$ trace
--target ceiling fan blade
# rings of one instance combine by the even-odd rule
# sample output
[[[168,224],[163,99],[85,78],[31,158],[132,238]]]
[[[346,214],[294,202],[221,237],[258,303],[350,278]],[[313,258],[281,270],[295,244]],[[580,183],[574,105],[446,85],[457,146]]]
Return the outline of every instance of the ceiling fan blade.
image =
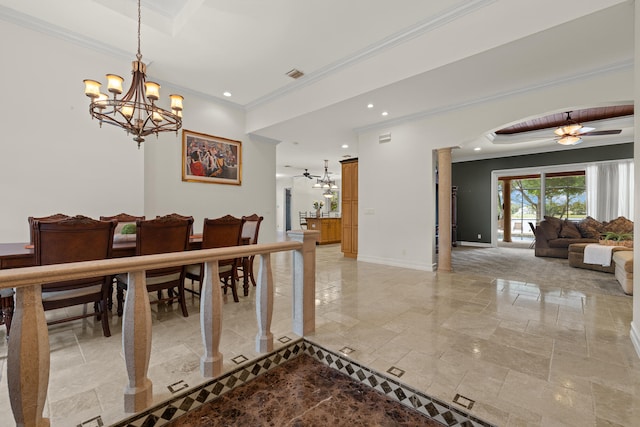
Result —
[[[583,135],[587,133],[595,130],[595,128],[585,126],[574,132],[571,134],[577,136]]]
[[[580,134],[579,136],[589,136],[608,135],[612,135],[619,134],[623,131],[620,129],[615,129],[613,130],[608,130],[589,132]]]

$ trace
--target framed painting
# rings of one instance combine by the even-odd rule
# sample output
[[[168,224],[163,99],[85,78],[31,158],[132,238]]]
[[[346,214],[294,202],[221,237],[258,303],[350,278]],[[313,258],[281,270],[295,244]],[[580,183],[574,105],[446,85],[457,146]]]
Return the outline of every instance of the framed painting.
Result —
[[[220,137],[199,133],[183,129],[182,138],[182,181],[241,185],[241,141],[232,140]]]

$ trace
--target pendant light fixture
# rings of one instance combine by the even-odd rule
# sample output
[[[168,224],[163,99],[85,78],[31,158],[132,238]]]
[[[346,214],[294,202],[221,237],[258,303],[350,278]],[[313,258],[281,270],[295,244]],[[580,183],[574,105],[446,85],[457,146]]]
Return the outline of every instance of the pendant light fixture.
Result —
[[[323,196],[328,199],[333,198],[333,190],[339,189],[335,182],[335,180],[333,180],[329,177],[328,166],[328,160],[324,160],[325,165],[324,168],[324,174],[321,178],[317,178],[317,182],[313,186],[313,188],[319,188],[324,189]]]
[[[140,47],[141,11],[140,0],[138,0],[138,18],[137,51],[136,60],[132,62],[132,82],[128,91],[119,100],[117,96],[123,93],[122,85],[124,78],[114,74],[106,74],[108,90],[114,97],[110,98],[107,94],[100,92],[101,83],[94,80],[84,80],[85,86],[85,95],[91,99],[90,108],[91,117],[99,119],[100,126],[105,123],[121,127],[129,134],[134,135],[133,140],[138,143],[138,149],[147,135],[170,131],[178,132],[182,125],[183,96],[174,94],[170,95],[171,111],[162,108],[154,103],[160,99],[160,84],[146,80],[146,65],[141,61],[142,57]]]

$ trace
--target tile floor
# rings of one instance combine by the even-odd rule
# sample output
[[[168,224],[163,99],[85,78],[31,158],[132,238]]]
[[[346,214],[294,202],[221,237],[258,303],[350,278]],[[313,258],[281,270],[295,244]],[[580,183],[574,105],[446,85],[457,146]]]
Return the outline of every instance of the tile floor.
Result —
[[[318,247],[317,255],[316,332],[306,339],[380,372],[399,375],[400,382],[446,402],[473,403],[470,413],[498,426],[632,426],[640,424],[640,360],[630,343],[631,297],[562,290],[561,283],[530,283],[457,273],[432,273],[359,262],[341,257],[338,244]],[[53,427],[78,425],[99,415],[106,425],[123,418],[121,395],[126,377],[121,351],[120,318],[111,317],[112,337],[103,339],[100,326],[89,320],[50,326],[51,372],[46,411]],[[153,382],[155,403],[171,397],[173,390],[203,382],[199,374],[200,337],[197,299],[190,299],[189,318],[182,317],[174,307],[153,306],[153,342],[149,376]],[[225,372],[235,369],[238,361],[259,357],[254,348],[255,324],[253,292],[236,304],[229,298],[224,307],[222,344]],[[295,335],[291,332],[291,291],[290,254],[272,255],[276,292],[272,327],[276,348],[286,345],[276,338]],[[9,414],[6,372],[6,344],[2,327],[0,333],[0,413]],[[99,425],[95,420],[82,425]]]

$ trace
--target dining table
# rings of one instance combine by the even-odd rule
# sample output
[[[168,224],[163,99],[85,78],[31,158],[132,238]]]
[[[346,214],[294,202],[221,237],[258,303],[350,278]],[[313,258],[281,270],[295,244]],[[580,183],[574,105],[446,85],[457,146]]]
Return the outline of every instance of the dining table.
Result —
[[[25,267],[36,266],[33,244],[25,243],[0,243],[0,269],[18,268]],[[113,258],[127,257],[136,255],[136,243],[134,239],[130,241],[117,242],[113,242],[112,255]],[[194,250],[201,249],[202,237],[201,233],[190,236],[189,246],[189,250]]]
[[[33,244],[25,243],[0,243],[0,270],[4,269],[28,267],[36,265]],[[112,250],[112,257],[116,258],[134,256],[136,255],[136,244],[135,240],[114,242]],[[194,234],[190,236],[188,250],[199,250],[202,246],[202,234]],[[249,286],[248,275],[244,275],[243,280],[243,292],[244,296],[248,296]],[[242,258],[243,265],[249,262],[249,257]],[[249,239],[244,238],[241,244],[248,244]]]

